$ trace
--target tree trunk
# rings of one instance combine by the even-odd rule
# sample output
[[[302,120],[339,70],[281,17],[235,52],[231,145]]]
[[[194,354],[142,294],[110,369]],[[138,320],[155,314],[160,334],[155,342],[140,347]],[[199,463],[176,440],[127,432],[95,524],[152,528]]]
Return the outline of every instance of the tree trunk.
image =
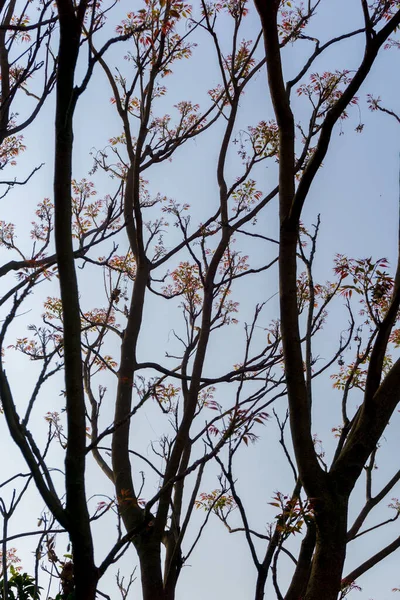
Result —
[[[165,600],[174,600],[175,596],[175,591],[182,565],[182,555],[180,545],[178,541],[179,536],[179,532],[175,526],[173,529],[167,532],[163,539],[166,551],[166,556],[164,564],[164,590]]]
[[[267,568],[260,567],[258,570],[256,585],[255,598],[255,600],[262,600],[264,599],[265,591],[265,587],[268,575],[269,567]]]
[[[134,542],[139,558],[140,565],[143,600],[166,600],[164,590],[161,566],[161,546],[158,540],[152,540],[151,524],[146,527],[150,530],[140,535]]]
[[[307,532],[302,542],[297,564],[289,587],[285,596],[285,600],[298,600],[303,597],[307,587],[310,575],[313,554],[316,541],[315,523],[313,522],[308,524]]]
[[[316,545],[309,579],[304,600],[336,600],[340,591],[343,567],[346,554],[347,532],[347,518],[348,498],[335,494],[331,494],[318,501],[315,511],[316,531]]]
[[[58,0],[57,4],[60,24],[60,33],[56,98],[54,188],[55,218],[55,239],[63,314],[66,403],[68,438],[65,466],[66,506],[68,522],[68,531],[72,545],[75,595],[76,600],[95,600],[98,574],[94,561],[94,552],[85,489],[86,421],[82,371],[81,346],[81,329],[78,286],[73,255],[71,193],[73,136],[73,116],[76,100],[74,89],[74,78],[80,43],[81,27],[85,6],[83,2],[79,5],[78,15],[71,0]]]

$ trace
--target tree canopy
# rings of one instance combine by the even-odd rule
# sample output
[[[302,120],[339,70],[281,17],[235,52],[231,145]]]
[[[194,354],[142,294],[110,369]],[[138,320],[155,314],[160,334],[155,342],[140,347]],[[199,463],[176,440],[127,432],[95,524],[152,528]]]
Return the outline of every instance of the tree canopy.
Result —
[[[168,600],[198,596],[289,600],[352,599],[371,573],[392,572],[393,584],[379,583],[379,595],[397,593],[396,569],[388,569],[400,540],[393,527],[400,513],[396,490],[400,475],[395,449],[400,377],[400,266],[397,194],[397,129],[400,119],[391,101],[399,45],[400,5],[393,0],[361,0],[354,2],[266,0],[186,3],[175,0],[138,0],[136,4],[64,0],[23,3],[11,0],[1,6],[0,47],[0,141],[1,255],[0,390],[4,451],[0,509],[3,520],[0,595],[3,599],[90,600],[105,598]],[[378,67],[392,76],[377,78]]]

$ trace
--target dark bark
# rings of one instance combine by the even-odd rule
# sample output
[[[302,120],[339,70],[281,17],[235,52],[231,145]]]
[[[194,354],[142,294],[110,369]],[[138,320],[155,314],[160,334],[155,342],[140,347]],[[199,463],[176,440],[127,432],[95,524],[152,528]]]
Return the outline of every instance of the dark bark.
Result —
[[[336,600],[341,587],[341,581],[346,551],[347,525],[347,509],[348,499],[328,491],[317,504],[315,510],[316,534],[316,543],[314,555],[312,560],[310,577],[306,589],[304,600]]]
[[[137,271],[131,301],[129,316],[122,343],[116,405],[114,422],[117,427],[112,440],[112,463],[117,494],[120,498],[123,490],[131,499],[135,497],[129,453],[130,414],[132,407],[132,399],[133,379],[136,366],[136,348],[142,320],[145,292],[149,274],[148,266],[138,264]],[[122,509],[124,514],[130,513],[126,526],[129,531],[136,525],[135,519],[141,520],[142,512],[136,504],[131,508]]]
[[[281,538],[281,534],[277,526],[268,544],[266,552],[264,558],[262,562],[257,564],[257,572],[258,570],[256,585],[255,600],[263,600],[265,593],[265,587],[270,567],[273,559],[278,547]]]
[[[139,557],[143,600],[167,600],[164,591],[161,567],[161,547],[158,537],[154,537],[154,522],[150,521],[145,530],[137,539],[134,543],[136,549]]]
[[[307,527],[307,532],[302,542],[297,564],[289,587],[285,596],[285,600],[297,600],[303,597],[307,587],[310,575],[312,559],[316,541],[316,530],[314,522],[311,522]]]
[[[265,587],[268,575],[269,569],[270,568],[264,568],[260,567],[258,570],[256,585],[255,598],[255,600],[263,600],[265,595]]]
[[[76,600],[95,600],[98,574],[94,562],[93,546],[85,490],[86,427],[81,352],[81,329],[78,288],[74,260],[71,220],[72,216],[71,205],[72,156],[73,144],[73,116],[76,100],[74,89],[74,76],[78,56],[82,21],[85,6],[82,2],[77,11],[70,0],[59,0],[57,4],[59,13],[60,33],[56,98],[54,199],[55,207],[55,237],[63,316],[66,400],[68,439],[65,464],[66,508],[69,521],[69,530],[74,560],[74,580]]]
[[[336,600],[340,588],[347,541],[347,509],[348,499],[366,461],[378,442],[398,401],[398,383],[400,376],[400,364],[395,364],[384,382],[380,384],[383,360],[389,335],[398,309],[400,298],[398,275],[392,304],[382,324],[372,355],[365,402],[344,447],[336,461],[331,473],[326,473],[321,469],[314,449],[311,431],[311,415],[305,379],[299,328],[297,302],[297,248],[300,218],[304,203],[317,172],[328,150],[333,128],[369,73],[381,47],[400,22],[400,10],[375,36],[367,35],[364,58],[358,70],[342,95],[328,112],[322,125],[316,149],[295,190],[295,144],[294,119],[283,75],[277,23],[280,0],[255,0],[263,28],[270,93],[279,130],[279,195],[280,217],[280,249],[279,262],[281,325],[292,439],[301,481],[308,496],[313,499],[315,506],[316,541],[314,556],[311,563],[313,544],[305,551],[311,564],[311,572],[304,559],[294,574],[300,578],[298,585],[294,579],[287,594],[305,590],[304,600]],[[301,577],[309,581],[301,583]]]
[[[7,135],[7,131],[9,127],[10,113],[10,67],[8,57],[8,52],[6,44],[6,40],[7,30],[0,31],[0,62],[1,84],[1,96],[0,119],[0,139],[2,142]],[[13,0],[9,5],[3,20],[5,25],[8,25],[11,21],[14,12],[16,1]],[[0,8],[4,9],[5,2],[1,2]]]
[[[311,420],[308,407],[308,399],[304,374],[297,309],[297,247],[299,222],[290,215],[295,194],[295,134],[294,119],[284,81],[282,67],[277,24],[279,2],[270,0],[269,2],[255,2],[263,25],[269,87],[279,130],[279,196],[280,218],[280,243],[279,266],[281,320],[282,336],[289,404],[292,437],[301,479],[307,493],[314,498],[322,492],[321,483],[322,471],[315,454],[311,433]]]
[[[165,543],[166,550],[165,567],[164,582],[165,600],[174,600],[175,596],[175,590],[182,566],[182,555],[180,545],[179,532],[175,526],[173,529],[167,533]]]

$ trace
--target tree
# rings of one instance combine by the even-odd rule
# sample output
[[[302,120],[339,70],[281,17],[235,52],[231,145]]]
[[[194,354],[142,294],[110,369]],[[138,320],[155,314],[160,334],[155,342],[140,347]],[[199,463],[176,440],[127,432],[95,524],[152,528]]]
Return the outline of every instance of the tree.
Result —
[[[216,447],[190,462],[193,444],[208,436],[208,426],[203,424],[193,440],[188,436],[194,420],[206,406],[217,407],[212,399],[212,383],[238,381],[247,371],[247,366],[215,378],[204,378],[203,370],[206,350],[211,332],[230,323],[237,308],[229,298],[231,284],[245,269],[245,258],[229,246],[233,233],[227,223],[227,198],[235,192],[237,225],[249,222],[269,199],[261,199],[248,177],[254,164],[266,158],[269,138],[263,139],[264,132],[253,132],[255,148],[240,180],[228,186],[224,174],[228,143],[232,134],[241,93],[259,68],[253,56],[261,37],[253,44],[241,43],[238,61],[231,74],[222,64],[225,84],[210,93],[209,107],[203,115],[189,100],[177,103],[178,123],[171,128],[168,117],[157,117],[152,106],[166,91],[157,81],[168,74],[172,63],[191,54],[190,36],[200,27],[214,35],[207,15],[190,21],[191,30],[179,35],[178,22],[190,19],[190,6],[148,2],[143,9],[129,15],[117,29],[118,35],[96,49],[96,33],[101,30],[107,11],[84,2],[76,7],[65,1],[57,5],[59,43],[57,65],[54,185],[54,205],[46,200],[39,205],[32,233],[35,242],[30,259],[15,243],[13,226],[3,223],[2,241],[7,249],[18,251],[23,260],[6,263],[2,273],[18,270],[21,280],[3,300],[11,299],[11,309],[4,322],[2,340],[30,292],[57,273],[60,284],[60,297],[45,300],[44,326],[33,325],[34,339],[19,338],[14,348],[43,364],[24,416],[20,418],[4,367],[1,374],[3,407],[11,435],[20,448],[49,511],[69,536],[72,549],[76,598],[94,598],[99,578],[128,541],[134,543],[140,562],[144,598],[172,598],[182,563],[181,544],[190,519],[205,464],[219,451],[232,432],[249,429],[255,419],[263,420],[262,394],[245,419],[238,403],[216,418],[229,420],[223,437]],[[221,207],[189,236],[189,220],[183,215],[186,208],[159,194],[152,198],[141,173],[168,158],[184,143],[206,130],[222,116],[225,104],[229,104],[218,165]],[[111,173],[118,182],[114,194],[92,204],[92,182],[72,181],[73,117],[76,103],[87,86],[96,63],[101,66],[109,79],[117,112],[122,121],[123,135],[110,140],[118,163],[109,162],[105,151],[95,156],[95,168]],[[162,268],[182,250],[191,260],[178,262],[171,274],[171,284],[153,292],[168,300],[181,295],[183,299],[182,309],[187,328],[183,353],[174,367],[166,368],[154,362],[140,364],[136,356],[146,290],[152,288],[153,270]],[[165,416],[174,415],[171,440],[165,434],[162,441],[163,471],[150,464],[161,479],[159,491],[142,507],[131,474],[129,436],[132,416],[152,397]],[[102,505],[103,511],[114,509],[126,528],[98,568],[94,564],[92,535],[89,516],[85,487],[86,454],[90,451],[115,487],[115,498]],[[50,429],[45,450],[39,450],[27,427],[39,391],[49,377],[64,369],[67,431],[65,444],[57,416],[49,414]],[[106,308],[83,311],[80,307],[75,262],[78,258],[86,266],[100,267],[106,278]],[[100,432],[98,424],[100,407],[106,391],[102,385],[96,392],[93,386],[105,368],[118,377],[113,423]],[[65,504],[52,479],[45,455],[54,437],[65,447]],[[104,57],[110,46],[129,41],[128,60],[137,66],[130,81],[117,71],[116,79]],[[124,232],[130,245],[121,257],[114,245],[101,260],[90,254],[97,245]],[[160,216],[160,206],[181,231],[181,240],[167,252],[162,240],[166,219]],[[80,45],[88,46],[89,64],[80,86],[74,83]],[[118,336],[121,346],[119,365],[103,351],[110,334]],[[184,478],[196,470],[198,474],[186,507],[183,503]],[[112,435],[111,466],[100,452],[99,443]],[[239,30],[245,9],[233,13],[233,43],[237,45]],[[176,402],[177,390],[166,378],[177,377],[182,386],[182,401]],[[91,442],[88,448],[85,393],[90,407],[89,418]],[[54,214],[55,255],[47,256],[53,227]],[[163,582],[161,567],[161,543],[167,547]],[[24,12],[17,21],[19,30],[25,31],[28,17]],[[194,241],[200,244],[202,260],[196,259],[191,246]],[[156,373],[149,380],[141,379],[140,372],[146,369]],[[116,325],[116,314],[127,321],[123,329]],[[144,223],[143,211],[157,215]],[[252,362],[248,369],[264,368],[264,355],[260,366]],[[208,244],[208,237],[220,238],[216,244]],[[132,128],[137,119],[138,129],[134,138]],[[255,196],[258,204],[247,212]],[[139,399],[132,407],[133,390]],[[170,275],[165,271],[156,284]]]
[[[349,497],[369,458],[376,450],[379,441],[398,403],[396,388],[400,364],[396,361],[384,377],[385,358],[391,333],[396,322],[400,299],[400,269],[382,294],[380,300],[389,292],[382,312],[369,303],[368,293],[377,299],[377,287],[368,290],[368,276],[375,268],[366,264],[367,275],[363,290],[373,325],[367,349],[368,364],[363,402],[351,420],[345,415],[337,452],[328,473],[321,467],[311,433],[311,362],[306,367],[308,383],[304,374],[296,293],[297,247],[302,208],[313,180],[326,155],[333,127],[344,115],[368,74],[379,51],[400,23],[400,14],[395,3],[361,3],[364,15],[365,52],[361,65],[343,91],[338,94],[329,108],[324,106],[324,86],[337,87],[337,80],[345,80],[346,74],[337,75],[332,83],[328,75],[323,82],[317,81],[319,101],[313,112],[308,140],[316,134],[318,138],[314,152],[300,179],[296,190],[295,124],[289,101],[290,85],[285,89],[281,64],[277,20],[280,2],[257,3],[263,27],[270,92],[280,132],[280,169],[279,190],[280,212],[280,301],[282,337],[289,405],[292,440],[301,482],[313,503],[316,533],[315,550],[309,571],[297,589],[308,600],[319,597],[336,598],[340,588],[347,541],[347,514]],[[309,6],[309,14],[303,17],[312,16],[313,7]],[[357,358],[361,362],[367,360],[360,354]],[[317,42],[315,53],[321,51]],[[354,377],[350,371],[349,378]]]
[[[25,5],[18,14],[15,2],[4,8],[1,73],[2,87],[2,167],[7,170],[25,148],[19,131],[50,115],[38,112],[55,86],[53,198],[39,202],[29,244],[18,244],[13,224],[1,221],[1,246],[15,255],[0,270],[11,284],[1,303],[5,310],[1,330],[0,394],[9,432],[29,468],[3,482],[6,489],[27,480],[7,505],[3,498],[3,557],[7,550],[9,521],[34,484],[47,508],[40,520],[34,582],[38,586],[39,563],[61,582],[60,598],[91,599],[101,595],[102,576],[133,545],[140,565],[142,593],[145,600],[173,600],[181,572],[214,512],[231,530],[243,530],[257,571],[256,600],[263,598],[270,569],[278,598],[335,598],[348,592],[356,578],[397,547],[397,540],[367,564],[342,577],[347,543],[358,535],[369,513],[399,481],[398,473],[373,497],[371,479],[380,438],[397,406],[397,364],[388,356],[388,345],[396,345],[400,271],[391,279],[386,260],[335,258],[335,282],[323,285],[313,282],[319,217],[313,232],[301,223],[304,204],[329,148],[333,130],[359,102],[357,96],[380,51],[400,24],[397,1],[360,1],[361,26],[322,43],[308,30],[322,1],[300,4],[272,0],[255,2],[263,29],[250,41],[246,34],[247,3],[243,0],[190,6],[174,0],[146,0],[141,7],[124,16],[115,5],[61,0],[40,6],[39,20]],[[253,532],[232,466],[238,453],[255,440],[273,414],[295,479],[293,495],[276,494],[271,504],[280,510],[269,534]],[[100,81],[108,83],[116,131],[105,148],[93,151],[90,180],[73,158],[85,137],[73,123],[80,105]],[[326,465],[312,429],[312,382],[339,363],[334,385],[343,391],[343,424],[337,428],[338,445],[330,468]],[[197,147],[190,141],[205,139],[213,152],[214,200],[189,216],[188,189],[182,201],[169,197],[169,179],[184,176],[178,162]],[[177,61],[191,58],[196,42],[204,46],[210,41],[217,73],[211,69],[212,88],[198,105],[193,99],[170,99],[163,83],[183,69]],[[247,313],[244,334],[230,332],[237,323],[242,284],[270,273],[279,261],[280,319],[265,325],[266,300],[263,292]],[[322,334],[328,308],[338,297],[344,298],[350,322],[331,358],[315,371],[314,339]],[[354,74],[347,70],[309,74],[319,60],[338,44],[360,36],[365,40],[364,58]],[[275,119],[243,124],[247,96],[266,67]],[[34,384],[27,400],[20,398],[18,383],[4,369],[15,350],[33,362]],[[306,530],[286,596],[281,593],[277,573],[278,559],[290,551],[293,534]],[[313,43],[313,50],[292,80],[284,82],[282,51],[302,43]],[[367,476],[367,501],[353,525],[348,525],[348,501],[364,468]],[[49,390],[61,389],[60,406],[46,412],[47,439],[30,432]],[[265,234],[263,214],[279,198],[279,240]],[[22,92],[37,103],[20,125],[15,125],[14,98]],[[290,93],[294,89],[311,104],[311,113],[297,125]],[[285,440],[286,420],[272,406],[287,396],[295,464]],[[96,546],[97,525],[105,521],[117,537],[107,548]],[[279,183],[266,192],[264,164],[277,163]],[[96,496],[88,499],[87,480],[96,462],[104,477],[96,483]],[[154,424],[154,437],[139,438],[142,413]],[[233,348],[210,365],[213,345],[225,343]],[[36,166],[26,180],[6,180],[6,195],[36,176]],[[361,297],[365,336],[358,325],[353,295]],[[55,543],[65,533],[71,546],[61,559]],[[221,471],[218,490],[204,491],[217,467]],[[357,411],[348,403],[354,388],[364,392]],[[253,536],[267,544],[264,558],[259,560]],[[343,357],[356,340],[356,358],[348,366]],[[231,511],[237,507],[243,526],[230,527]],[[117,587],[126,599],[132,579],[126,587],[118,574]],[[20,334],[28,306],[30,335]],[[3,596],[11,588],[3,565]],[[172,340],[162,348],[162,326]],[[205,519],[199,524],[195,508],[205,509]],[[57,475],[58,459],[66,460],[61,476]],[[97,199],[95,184],[106,191]],[[302,262],[306,273],[298,275],[298,262]],[[371,108],[383,106],[371,97]]]

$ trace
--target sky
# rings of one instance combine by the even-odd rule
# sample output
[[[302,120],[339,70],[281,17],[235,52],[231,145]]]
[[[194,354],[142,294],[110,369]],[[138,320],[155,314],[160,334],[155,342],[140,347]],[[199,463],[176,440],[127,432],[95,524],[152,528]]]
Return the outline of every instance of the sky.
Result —
[[[314,277],[322,282],[332,278],[332,261],[336,253],[357,257],[388,257],[392,264],[396,261],[398,220],[399,138],[398,124],[384,115],[368,112],[365,94],[379,95],[386,106],[395,110],[399,108],[398,56],[395,50],[382,52],[359,95],[359,107],[352,108],[342,128],[335,128],[329,153],[313,185],[304,210],[303,221],[308,228],[322,215]],[[232,600],[246,600],[252,598],[256,573],[246,543],[240,533],[231,534],[212,516],[199,544],[182,572],[176,600],[228,597]],[[157,166],[146,176],[151,190],[190,204],[193,223],[201,222],[217,202],[215,164],[223,126],[220,122],[196,140],[188,143],[178,151],[172,162]],[[238,488],[247,508],[251,526],[263,534],[277,512],[269,503],[277,490],[287,493],[293,488],[293,477],[278,445],[278,432],[272,418],[264,427],[258,429],[259,441],[238,453],[235,464]],[[54,99],[50,99],[38,118],[24,135],[27,149],[18,161],[18,177],[22,178],[39,162],[46,162],[27,188],[16,189],[1,201],[1,219],[16,222],[20,238],[28,248],[30,224],[37,202],[52,195],[52,180]],[[217,334],[207,356],[206,372],[213,376],[240,361],[243,351],[243,324],[251,318],[255,299],[261,302],[269,298],[260,321],[260,340],[271,320],[277,317],[277,269],[273,268],[263,276],[245,279],[235,286],[235,299],[240,302],[239,324]],[[75,118],[74,178],[88,178],[92,165],[91,152],[105,148],[110,137],[120,134],[121,127],[110,102],[111,92],[103,74],[97,70],[86,93],[79,102]],[[219,83],[215,54],[209,41],[203,33],[191,60],[176,64],[173,76],[167,81],[168,95],[160,101],[160,110],[173,111],[173,104],[182,99],[188,99],[207,105],[207,90]],[[146,311],[140,349],[143,360],[163,360],[166,351],[174,349],[172,329],[181,327],[178,302],[162,303],[150,297]],[[358,0],[323,0],[309,34],[324,40],[358,26],[361,16]],[[329,374],[315,383],[313,429],[322,440],[328,458],[332,456],[335,440],[331,430],[339,421],[340,394],[333,390]],[[266,74],[262,68],[241,101],[237,132],[262,119],[273,119],[273,114],[266,84]],[[400,586],[395,566],[398,559],[395,554],[359,582],[365,591],[352,593],[351,598],[382,600],[393,598],[391,587]],[[312,72],[347,68],[354,71],[362,56],[362,39],[357,39],[338,45],[315,63]],[[12,380],[16,397],[23,405],[34,382],[35,366],[24,361],[18,354],[6,351],[7,370]],[[376,476],[377,489],[397,470],[398,441],[395,434],[398,421],[397,413],[382,443]],[[147,456],[151,456],[150,442],[163,432],[164,423],[153,408],[139,414],[131,435]],[[41,437],[47,431],[43,416],[49,410],[62,410],[62,378],[56,377],[47,384],[33,417],[32,425]],[[322,335],[317,339],[315,352],[326,360],[333,352],[341,331],[346,328],[346,316],[338,303],[334,308]],[[349,551],[346,573],[397,535],[395,522],[390,529],[380,531],[368,541],[362,537]],[[33,528],[44,503],[32,492],[22,504],[17,518],[11,525],[13,533]],[[103,283],[88,269],[78,272],[83,306],[98,305]],[[0,417],[0,431],[3,456],[3,480],[25,467],[7,438],[4,421]],[[311,48],[303,42],[286,48],[283,53],[285,76],[289,79],[299,70]],[[8,336],[25,336],[26,327],[42,310],[43,296],[41,292],[30,301],[29,312],[21,314]],[[270,260],[276,256],[274,247],[237,239],[237,245],[257,263]],[[277,237],[278,211],[275,201],[258,218],[257,230],[268,236]],[[111,487],[89,460],[87,494],[112,493]],[[276,185],[277,165],[272,163],[257,170],[257,184],[265,194]],[[104,555],[115,530],[102,524],[94,529],[100,553]],[[297,120],[307,119],[309,106],[293,90],[292,101]],[[116,183],[101,174],[94,177],[99,197],[111,192]],[[259,30],[259,21],[251,4],[245,34],[254,39]],[[16,544],[24,566],[32,563],[31,546],[18,540]],[[208,491],[217,487],[217,468],[210,466],[203,485]],[[279,570],[283,590],[290,578],[290,564],[284,560]],[[134,552],[129,550],[121,565],[121,573],[136,565]],[[228,171],[232,181],[236,176],[238,161],[233,148]],[[363,493],[361,484],[356,491],[350,514],[355,515]],[[204,515],[198,510],[188,537],[188,545]],[[148,476],[145,491],[150,497],[158,483]],[[61,464],[62,452],[55,447],[51,454],[55,464]],[[231,392],[224,387],[218,400],[228,404]],[[47,284],[46,295],[57,295],[57,282]],[[117,9],[121,15],[133,7],[122,0]],[[279,415],[284,417],[286,405],[284,399],[275,406]],[[110,571],[100,589],[108,591],[113,575]],[[0,264],[10,259],[10,254],[0,248]],[[228,31],[223,24],[220,31],[224,44],[228,39]],[[112,407],[106,406],[104,426],[111,417]],[[136,582],[130,597],[141,597]],[[354,132],[360,122],[365,125],[362,134]],[[233,524],[240,526],[238,515],[233,513]],[[266,597],[274,598],[269,582]],[[112,378],[106,377],[107,384],[112,390]],[[172,230],[169,240],[176,238],[177,232]],[[263,542],[257,545],[262,556]],[[109,55],[110,64],[117,52]],[[300,539],[293,539],[294,548]]]

